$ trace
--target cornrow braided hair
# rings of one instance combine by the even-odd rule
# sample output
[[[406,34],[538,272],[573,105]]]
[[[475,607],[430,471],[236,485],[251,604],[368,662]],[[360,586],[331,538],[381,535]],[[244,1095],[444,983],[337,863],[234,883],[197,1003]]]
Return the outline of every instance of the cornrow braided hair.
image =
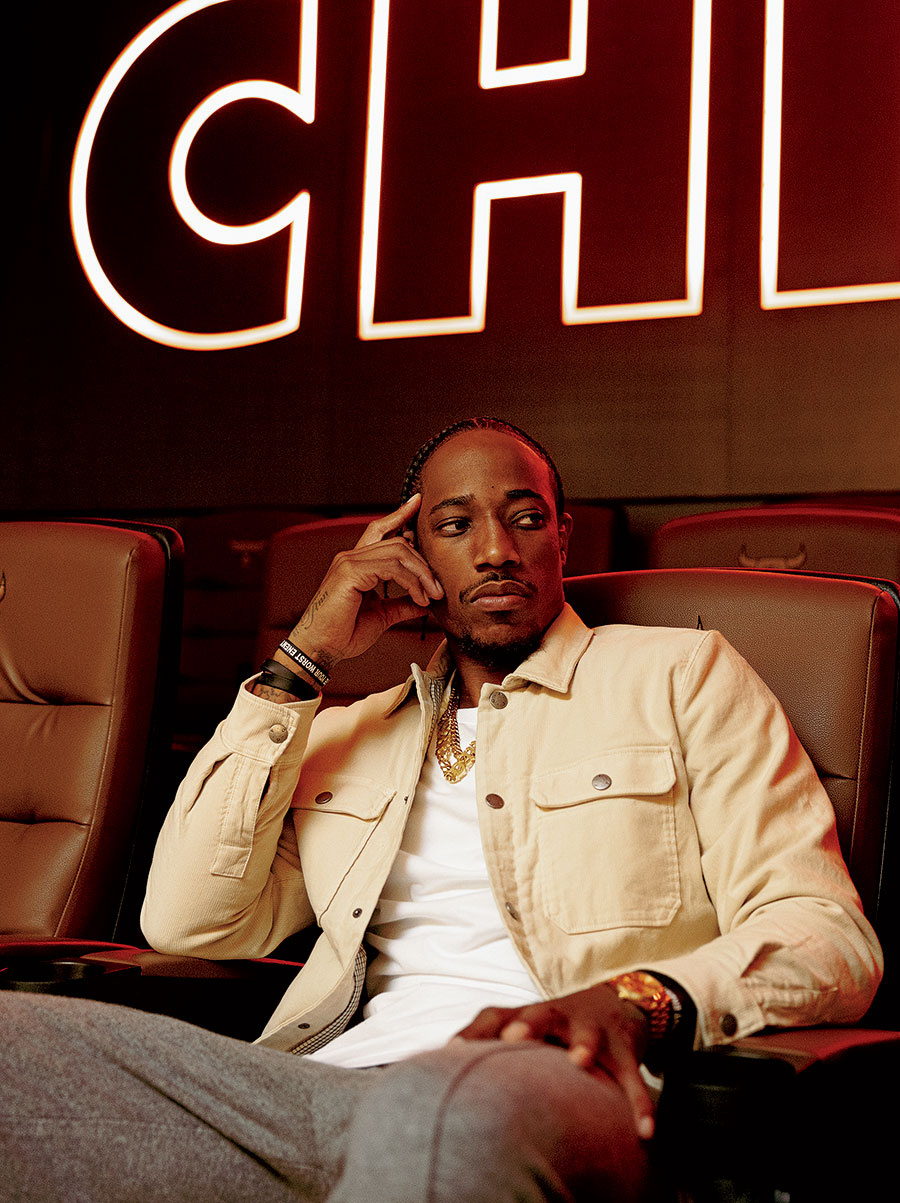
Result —
[[[421,489],[421,478],[425,465],[436,450],[445,442],[458,434],[474,430],[494,430],[514,437],[537,453],[547,465],[553,482],[557,516],[562,516],[564,509],[564,492],[560,474],[552,458],[543,446],[520,428],[501,419],[490,417],[478,417],[459,420],[442,430],[423,445],[413,457],[405,476],[401,490],[401,505]]]

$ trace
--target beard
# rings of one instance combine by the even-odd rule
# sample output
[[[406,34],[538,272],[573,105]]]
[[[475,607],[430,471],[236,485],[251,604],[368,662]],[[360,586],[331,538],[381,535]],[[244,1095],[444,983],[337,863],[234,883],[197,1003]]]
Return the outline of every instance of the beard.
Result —
[[[529,633],[507,642],[479,639],[469,631],[465,631],[461,636],[451,641],[459,652],[488,670],[502,672],[506,674],[512,672],[540,646],[543,640],[543,631]]]

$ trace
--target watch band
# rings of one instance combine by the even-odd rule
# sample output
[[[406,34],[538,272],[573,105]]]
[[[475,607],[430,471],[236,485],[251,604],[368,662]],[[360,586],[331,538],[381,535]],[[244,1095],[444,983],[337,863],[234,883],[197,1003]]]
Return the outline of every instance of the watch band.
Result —
[[[671,1032],[677,1024],[681,1011],[680,999],[661,982],[644,970],[633,970],[610,979],[605,983],[615,990],[619,998],[631,1002],[646,1014],[649,1021],[651,1042],[658,1042]]]

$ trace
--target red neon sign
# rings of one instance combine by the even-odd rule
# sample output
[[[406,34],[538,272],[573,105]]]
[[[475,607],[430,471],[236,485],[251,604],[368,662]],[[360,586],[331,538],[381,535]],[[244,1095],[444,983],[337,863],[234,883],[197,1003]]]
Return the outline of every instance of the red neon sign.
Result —
[[[582,259],[584,172],[566,169],[476,180],[470,197],[469,311],[454,316],[379,318],[376,300],[384,265],[383,213],[385,120],[390,94],[388,61],[392,0],[373,0],[359,270],[359,337],[366,340],[477,332],[485,327],[491,219],[493,202],[555,193],[562,198],[562,234],[560,246],[560,315],[566,326],[699,314],[702,310],[709,99],[711,0],[692,0],[690,101],[683,137],[688,148],[686,177],[678,185],[684,200],[682,295],[585,305],[579,296],[579,272]],[[317,0],[297,0],[297,87],[262,79],[240,79],[216,89],[186,112],[170,148],[167,179],[169,199],[180,221],[201,243],[228,249],[286,237],[283,303],[275,320],[218,331],[177,328],[146,313],[103,262],[89,203],[92,151],[130,73],[184,22],[231,0],[183,0],[155,19],[129,43],[109,69],[86,113],[74,155],[70,187],[70,212],[74,240],[85,274],[99,298],[122,323],[147,339],[180,349],[214,350],[278,339],[299,329],[311,206],[316,206],[315,189],[302,189],[267,217],[243,224],[229,224],[211,217],[191,192],[189,167],[194,146],[208,122],[225,110],[248,99],[274,105],[311,127],[316,119]],[[592,53],[589,43],[589,0],[570,0],[568,54],[548,60],[501,65],[498,47],[502,33],[500,0],[481,0],[477,62],[470,63],[474,85],[486,94],[523,89],[540,103],[541,89],[553,81],[576,81],[585,75]]]
[[[898,299],[900,295],[900,279],[867,283],[795,288],[779,288],[779,266],[782,255],[782,146],[784,103],[785,30],[785,0],[767,0],[765,24],[765,58],[760,234],[760,305],[768,310]],[[873,130],[874,115],[866,114],[866,134],[870,137],[879,137]],[[860,191],[866,187],[863,174],[859,179]],[[858,14],[851,8],[854,24]]]
[[[120,85],[140,58],[175,26],[202,11],[230,0],[183,0],[156,19],[131,41],[108,71],[88,109],[76,145],[70,181],[70,215],[75,244],[84,271],[100,299],[122,323],[152,341],[181,349],[214,350],[243,346],[279,338],[296,331],[300,323],[310,195],[303,190],[277,212],[260,221],[242,225],[227,225],[208,218],[194,203],[187,183],[186,166],[193,142],[208,120],[227,106],[248,99],[260,99],[282,107],[307,124],[314,121],[317,29],[317,0],[301,0],[300,15],[298,87],[295,91],[269,80],[244,80],[224,87],[211,94],[187,116],[172,146],[169,167],[169,186],[173,203],[185,225],[207,242],[228,246],[253,244],[288,228],[290,237],[286,267],[283,317],[264,325],[213,333],[175,329],[155,320],[133,306],[112,283],[97,254],[88,213],[87,193],[91,154],[100,124]]]
[[[563,199],[561,262],[561,321],[568,326],[699,314],[702,310],[709,99],[711,0],[694,0],[693,9],[691,81],[686,219],[685,293],[679,298],[581,306],[578,285],[582,230],[582,173],[571,171],[479,182],[473,189],[468,312],[457,316],[380,321],[375,318],[380,232],[380,215],[391,0],[374,0],[360,272],[359,333],[362,339],[406,338],[482,331],[485,325],[492,202],[497,200],[561,192]],[[478,80],[483,89],[532,85],[584,74],[587,60],[588,0],[571,0],[568,58],[497,69],[498,0],[482,0]]]

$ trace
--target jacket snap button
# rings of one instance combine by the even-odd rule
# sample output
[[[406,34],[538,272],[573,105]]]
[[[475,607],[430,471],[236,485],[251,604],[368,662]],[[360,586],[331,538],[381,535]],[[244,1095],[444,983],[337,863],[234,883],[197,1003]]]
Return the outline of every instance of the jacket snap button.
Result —
[[[735,1016],[729,1012],[720,1017],[719,1024],[721,1030],[724,1035],[728,1037],[734,1036],[738,1028],[738,1024]]]
[[[612,785],[611,777],[604,772],[593,777],[592,781],[592,785],[596,790],[601,791],[608,789]]]
[[[362,913],[362,908],[355,908],[352,913],[352,917],[356,918],[360,917]]]
[[[486,796],[485,800],[488,806],[494,809],[501,809],[505,804],[504,799],[500,796],[494,793],[490,793]]]
[[[268,734],[270,740],[274,743],[279,744],[284,742],[288,736],[288,729],[284,724],[276,723],[270,727]]]
[[[513,920],[517,921],[520,919],[520,915],[514,906],[511,903],[507,902],[505,904],[505,908]]]
[[[491,694],[489,699],[492,706],[496,709],[502,709],[506,707],[508,703],[508,699],[505,693],[499,690],[495,690]]]
[[[330,792],[326,791],[321,793],[320,793],[315,797],[314,801],[316,805],[323,805],[332,800],[333,794]]]

